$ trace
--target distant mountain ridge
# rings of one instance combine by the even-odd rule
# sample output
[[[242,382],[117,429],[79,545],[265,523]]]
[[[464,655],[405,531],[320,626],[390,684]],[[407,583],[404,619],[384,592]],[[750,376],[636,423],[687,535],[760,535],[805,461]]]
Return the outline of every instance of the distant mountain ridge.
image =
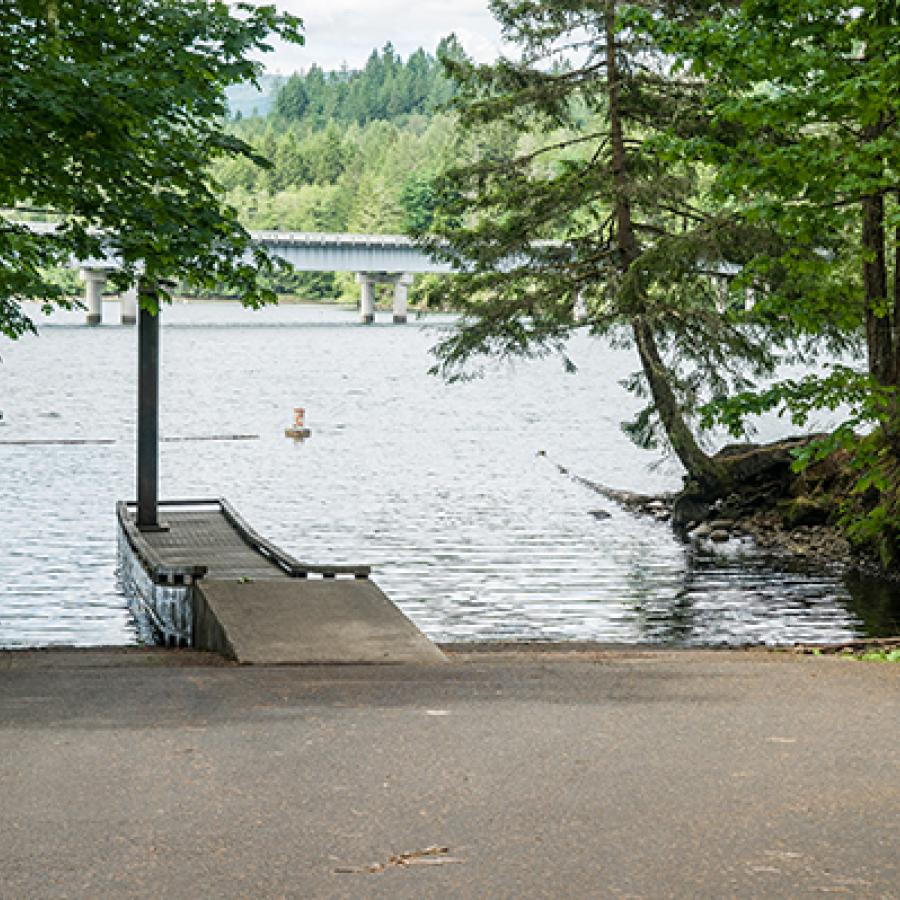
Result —
[[[259,77],[259,89],[249,83],[234,85],[225,90],[229,110],[232,115],[240,114],[241,117],[247,117],[255,114],[264,117],[269,113],[273,106],[277,93],[287,78],[281,75],[266,74]]]

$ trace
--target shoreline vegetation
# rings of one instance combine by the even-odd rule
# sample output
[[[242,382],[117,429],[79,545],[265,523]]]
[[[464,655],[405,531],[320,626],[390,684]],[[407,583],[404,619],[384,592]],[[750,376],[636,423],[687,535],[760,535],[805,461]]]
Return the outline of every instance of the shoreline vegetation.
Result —
[[[635,349],[641,366],[625,384],[647,405],[623,428],[639,447],[669,449],[689,474],[669,513],[674,525],[723,544],[737,528],[801,554],[847,556],[834,528],[848,541],[850,560],[872,560],[889,575],[900,572],[900,213],[896,191],[898,165],[897,14],[878,4],[803,3],[791,11],[744,2],[708,16],[708,8],[648,3],[640,9],[577,1],[564,12],[541,0],[530,4],[497,4],[495,13],[504,31],[515,36],[521,54],[488,66],[453,58],[443,60],[459,86],[460,125],[468,138],[487,140],[504,129],[538,144],[530,152],[515,146],[475,155],[440,177],[435,215],[415,236],[460,274],[438,290],[464,313],[455,332],[438,346],[438,372],[448,380],[461,378],[481,359],[563,355],[568,336],[581,325]],[[807,427],[815,410],[844,407],[843,421],[833,432],[765,446],[745,442],[708,453],[703,433],[722,426],[736,439],[747,441],[761,412],[789,414],[795,428]],[[802,378],[772,381],[787,360],[811,366]],[[572,40],[592,53],[575,63],[558,49]],[[842,352],[855,361],[815,374],[814,366]],[[646,66],[646,58],[671,59],[662,72]],[[527,260],[520,268],[505,264],[511,257]]]
[[[332,297],[290,293],[278,293],[277,305],[295,306],[339,307],[345,309],[359,309],[359,298],[351,293],[347,293]],[[209,304],[243,306],[239,298],[229,295],[212,293],[206,294],[194,294],[177,292],[172,295],[170,302],[174,305]],[[453,310],[429,305],[423,302],[410,302],[409,311],[416,316],[453,312]],[[73,291],[67,295],[68,309],[82,312],[86,310],[83,300],[83,291]],[[383,297],[376,294],[375,309],[380,312],[390,312],[392,308],[392,299],[386,292]],[[112,289],[103,292],[103,302],[114,302],[120,299],[121,295],[117,290]]]

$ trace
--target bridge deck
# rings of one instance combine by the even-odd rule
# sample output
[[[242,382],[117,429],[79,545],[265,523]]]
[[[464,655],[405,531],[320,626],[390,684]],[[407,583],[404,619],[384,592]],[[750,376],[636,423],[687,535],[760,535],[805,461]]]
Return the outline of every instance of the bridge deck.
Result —
[[[200,510],[163,510],[163,517],[169,531],[143,533],[144,539],[165,564],[173,566],[205,566],[208,570],[208,577],[218,579],[237,579],[242,578],[263,579],[288,578],[286,573],[247,544],[227,519],[221,509],[204,509]]]

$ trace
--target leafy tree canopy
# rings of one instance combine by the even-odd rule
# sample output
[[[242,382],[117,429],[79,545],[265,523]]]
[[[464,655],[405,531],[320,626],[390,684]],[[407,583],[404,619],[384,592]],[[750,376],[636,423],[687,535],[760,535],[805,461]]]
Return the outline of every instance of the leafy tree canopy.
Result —
[[[774,293],[767,298],[773,315],[790,318],[817,332],[833,328],[864,333],[868,353],[865,377],[843,368],[822,381],[821,401],[826,406],[838,373],[863,417],[899,416],[889,399],[900,387],[900,279],[897,272],[900,225],[900,15],[897,4],[879,1],[795,0],[787,4],[748,0],[738,5],[717,7],[689,32],[663,24],[664,44],[708,84],[707,113],[712,126],[680,150],[706,161],[715,173],[713,192],[733,205],[744,221],[766,222],[786,238],[779,256],[757,252],[747,269],[763,276],[774,267],[783,267],[803,289],[788,297]],[[768,403],[786,402],[801,411],[808,402],[808,385],[796,396],[787,383],[782,392],[767,390]],[[794,248],[814,243],[820,250],[813,257],[798,257]],[[900,449],[900,418],[890,428]],[[731,403],[725,414],[731,416],[737,407]],[[871,388],[861,389],[866,376]]]
[[[113,278],[121,287],[142,275],[141,303],[154,310],[164,298],[163,281],[174,278],[198,287],[229,285],[251,306],[275,299],[260,283],[258,273],[272,273],[277,264],[252,245],[233,208],[222,207],[219,188],[208,172],[209,160],[229,155],[265,163],[250,146],[223,129],[226,85],[255,78],[261,67],[248,56],[266,49],[270,33],[300,43],[300,21],[269,6],[197,0],[0,0],[0,206],[9,210],[0,224],[0,331],[13,338],[34,327],[18,303],[23,298],[42,300],[46,306],[61,301],[61,291],[41,274],[46,265],[111,252],[121,259],[122,268]],[[17,207],[49,208],[59,214],[56,232],[38,235],[13,223]]]
[[[832,328],[865,338],[865,365],[834,365],[824,374],[783,381],[710,404],[707,415],[739,430],[746,415],[774,408],[788,411],[796,422],[804,425],[812,409],[850,407],[845,421],[826,439],[809,448],[799,465],[846,449],[859,478],[841,505],[841,517],[852,541],[876,550],[886,568],[900,563],[900,188],[900,6],[883,0],[792,0],[785,2],[746,0],[739,4],[719,4],[691,31],[657,22],[664,46],[709,86],[706,111],[712,127],[680,150],[705,160],[715,173],[713,192],[731,203],[743,220],[775,227],[785,240],[779,253],[756,252],[746,269],[763,277],[775,267],[803,288],[788,297],[775,292],[764,299],[771,315],[821,333]],[[795,251],[812,242],[819,251],[810,258]]]

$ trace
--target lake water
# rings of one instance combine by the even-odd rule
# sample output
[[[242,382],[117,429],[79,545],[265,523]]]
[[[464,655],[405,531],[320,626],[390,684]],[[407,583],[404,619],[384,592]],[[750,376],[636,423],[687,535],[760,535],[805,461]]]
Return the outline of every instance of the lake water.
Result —
[[[284,306],[251,313],[233,305],[190,304],[164,310],[162,339],[161,430],[169,439],[250,434],[258,441],[165,441],[160,454],[161,497],[227,497],[257,530],[296,556],[315,562],[370,562],[379,585],[432,638],[444,640],[539,638],[694,644],[830,641],[897,630],[897,603],[890,590],[768,561],[750,547],[702,548],[678,541],[668,525],[633,517],[557,471],[557,463],[590,480],[642,492],[671,490],[681,483],[678,465],[634,448],[618,427],[636,403],[618,382],[637,366],[632,355],[586,337],[574,341],[570,351],[580,370],[569,376],[555,358],[494,369],[482,380],[450,386],[427,374],[430,349],[451,320],[437,317],[404,325],[359,326],[353,312],[335,307]],[[116,581],[115,502],[134,495],[136,331],[110,324],[92,330],[81,325],[82,314],[60,314],[36,336],[0,347],[0,646],[134,644],[138,635]],[[312,439],[297,444],[283,436],[295,406],[305,406]],[[62,439],[107,440],[111,444],[17,445],[9,442]],[[105,304],[106,321],[116,321],[117,303]],[[761,437],[775,437],[779,423],[767,423]]]

